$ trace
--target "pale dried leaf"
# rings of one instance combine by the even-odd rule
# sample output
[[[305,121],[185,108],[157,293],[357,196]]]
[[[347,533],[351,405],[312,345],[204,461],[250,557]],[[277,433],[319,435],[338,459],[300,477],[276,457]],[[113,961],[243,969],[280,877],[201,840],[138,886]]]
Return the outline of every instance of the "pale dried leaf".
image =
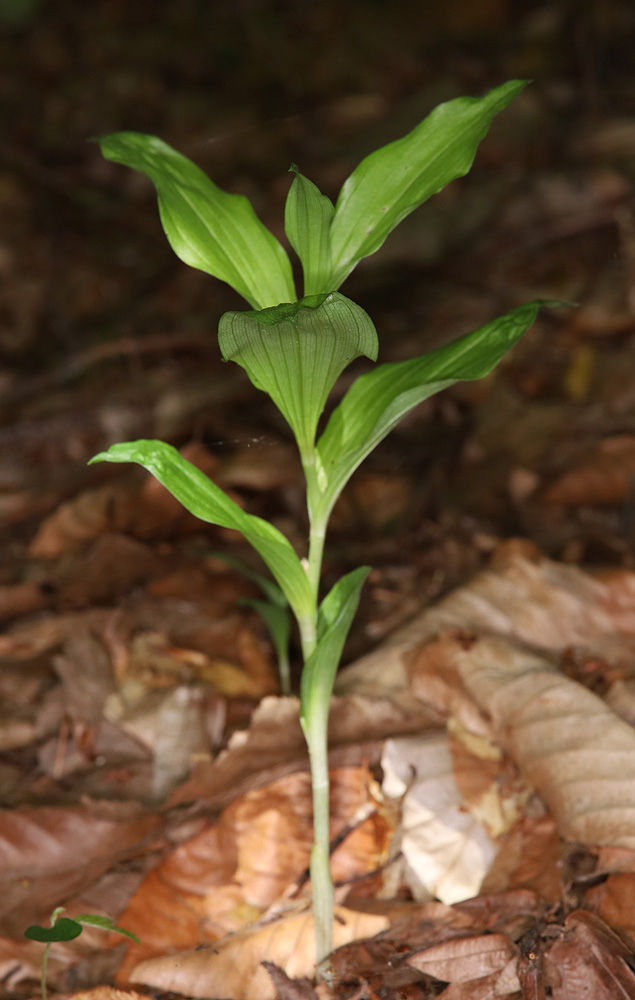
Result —
[[[445,734],[423,737],[410,737],[386,741],[382,760],[384,775],[383,791],[394,798],[402,798],[402,851],[410,870],[406,877],[416,899],[427,899],[431,894],[448,904],[469,898],[477,893],[486,872],[495,857],[496,849],[487,831],[465,807],[454,778],[450,741]]]
[[[292,914],[231,936],[210,946],[142,962],[133,971],[130,981],[188,995],[220,1000],[275,1000],[276,992],[270,977],[261,963],[266,960],[280,966],[290,978],[312,977],[315,971],[315,948],[313,919],[310,911]],[[389,923],[384,917],[360,913],[339,907],[335,913],[334,946],[338,947],[358,938],[372,936],[386,929]]]
[[[563,837],[587,843],[635,848],[635,731],[612,712],[599,697],[562,675],[543,658],[526,652],[501,639],[481,638],[466,649],[457,641],[454,657],[463,680],[480,708],[490,716],[500,741],[517,763],[523,776],[547,803]]]

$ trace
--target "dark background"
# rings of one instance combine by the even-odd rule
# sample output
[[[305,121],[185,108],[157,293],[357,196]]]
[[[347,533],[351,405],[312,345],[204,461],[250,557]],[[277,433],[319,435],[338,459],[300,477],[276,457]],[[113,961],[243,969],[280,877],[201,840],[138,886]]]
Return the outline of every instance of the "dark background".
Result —
[[[102,160],[94,137],[123,128],[154,132],[196,161],[224,188],[249,195],[262,219],[280,237],[292,161],[334,199],[344,178],[366,153],[413,128],[440,100],[482,92],[513,76],[535,81],[493,125],[469,177],[455,183],[405,222],[376,256],[365,261],[342,289],[370,312],[380,332],[381,360],[411,356],[475,327],[534,296],[580,303],[578,310],[543,316],[492,384],[454,389],[419,412],[370,462],[378,477],[407,477],[409,502],[383,520],[358,510],[365,533],[378,527],[406,548],[425,522],[475,540],[526,534],[555,556],[614,562],[631,558],[629,483],[598,506],[591,497],[590,515],[526,503],[607,436],[632,433],[633,291],[632,191],[635,147],[633,51],[635,12],[630,2],[369,2],[122,2],[4,0],[0,5],[0,440],[5,458],[0,476],[0,519],[12,543],[8,565],[24,550],[41,517],[62,501],[122,470],[85,466],[88,458],[113,440],[157,435],[181,445],[194,437],[223,458],[245,442],[262,440],[262,466],[272,465],[264,435],[288,441],[287,428],[237,372],[219,362],[215,331],[222,311],[243,305],[230,289],[177,261],[161,232],[153,188],[143,177]],[[299,504],[261,495],[255,508],[269,514],[283,504],[296,519]]]

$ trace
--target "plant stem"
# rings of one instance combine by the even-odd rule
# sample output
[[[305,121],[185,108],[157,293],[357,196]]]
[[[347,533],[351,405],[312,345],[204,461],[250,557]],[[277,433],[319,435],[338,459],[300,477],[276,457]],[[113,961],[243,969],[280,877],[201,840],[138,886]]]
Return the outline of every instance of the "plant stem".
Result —
[[[46,973],[48,957],[51,946],[50,940],[46,945],[43,956],[41,970],[41,986],[42,1000],[47,1000]]]
[[[332,952],[334,908],[334,889],[330,866],[329,794],[328,745],[328,701],[326,707],[321,703],[311,711],[311,717],[306,720],[305,733],[309,752],[312,786],[313,812],[313,844],[311,853],[310,868],[316,940],[316,957],[318,966]],[[313,627],[300,623],[304,664],[317,645],[317,625],[319,592],[327,521],[328,517],[316,516],[321,493],[316,472],[315,453],[301,451],[307,489],[307,506],[310,525],[307,573],[314,599],[314,616]]]
[[[334,890],[330,866],[329,795],[329,784],[327,730],[325,718],[323,726],[313,724],[307,733],[312,781],[314,839],[311,854],[310,867],[316,940],[316,957],[318,965],[332,952],[334,905]]]

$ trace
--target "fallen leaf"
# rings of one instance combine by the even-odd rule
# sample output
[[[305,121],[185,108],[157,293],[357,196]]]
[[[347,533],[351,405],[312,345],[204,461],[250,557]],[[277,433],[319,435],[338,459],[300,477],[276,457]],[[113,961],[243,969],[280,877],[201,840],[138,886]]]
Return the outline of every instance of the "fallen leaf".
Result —
[[[217,1000],[276,1000],[276,988],[262,964],[265,960],[279,966],[290,978],[313,977],[315,970],[315,934],[312,913],[306,910],[300,913],[292,913],[237,933],[214,944],[178,954],[143,961],[133,970],[131,981],[160,989]],[[372,936],[386,929],[388,925],[387,918],[336,907],[333,944],[336,948],[357,938]]]
[[[47,807],[0,812],[0,925],[5,932],[19,937],[27,925],[47,919],[54,907],[91,884],[114,863],[143,850],[150,836],[163,823],[160,817],[146,814],[138,808],[116,807],[121,818],[100,816],[96,809],[86,806]]]
[[[582,910],[576,910],[566,918],[562,935],[552,946],[544,957],[545,980],[551,991],[552,1000],[580,1000],[587,997],[591,1000],[631,1000],[635,995],[635,974],[626,961],[631,957],[629,950],[618,937],[597,916]]]
[[[416,736],[386,741],[382,761],[384,793],[396,799],[402,799],[401,849],[410,871],[405,876],[416,899],[427,899],[432,895],[449,904],[475,895],[496,853],[494,843],[486,830],[465,807],[454,778],[450,741],[444,733],[421,738]]]
[[[473,937],[457,938],[434,945],[408,958],[408,964],[442,981],[450,983],[469,983],[475,992],[466,995],[480,997],[479,980],[487,978],[486,988],[490,992],[482,994],[484,998],[508,995],[520,989],[515,970],[515,966],[519,956],[519,950],[505,934],[490,934]],[[463,994],[447,992],[447,996],[458,996]]]

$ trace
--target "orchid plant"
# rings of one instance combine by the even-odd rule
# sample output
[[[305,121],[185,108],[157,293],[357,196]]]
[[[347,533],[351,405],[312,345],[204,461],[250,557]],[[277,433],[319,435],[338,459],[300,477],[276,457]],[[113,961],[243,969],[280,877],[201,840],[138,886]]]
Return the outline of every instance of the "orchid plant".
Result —
[[[298,624],[303,660],[300,717],[310,756],[314,813],[314,841],[310,865],[318,962],[331,952],[334,897],[329,851],[329,785],[327,735],[330,700],[337,668],[369,568],[363,565],[342,577],[321,600],[319,594],[326,529],[335,502],[360,463],[416,405],[457,381],[485,377],[534,320],[542,302],[535,301],[518,307],[453,342],[409,360],[381,364],[356,378],[319,432],[319,421],[337,378],[353,360],[363,355],[375,363],[378,353],[377,333],[368,313],[337,290],[360,261],[377,250],[401,220],[455,178],[466,174],[492,121],[522,90],[527,81],[508,81],[480,98],[463,97],[441,104],[408,134],[368,155],[345,181],[335,205],[295,167],[285,209],[285,232],[303,267],[303,298],[297,298],[289,256],[243,196],[222,191],[195,164],[156,137],[132,132],[119,132],[99,140],[104,157],[147,174],[156,187],[162,224],[170,244],[181,260],[228,283],[249,303],[250,310],[228,312],[219,319],[219,344],[223,359],[240,364],[255,387],[268,393],[288,423],[296,441],[304,473],[309,526],[307,551],[301,559],[283,534],[269,522],[248,513],[169,444],[145,440],[114,445],[91,461],[135,462],[149,471],[190,511],[204,521],[241,532],[259,554],[274,578],[275,607],[289,606]]]

